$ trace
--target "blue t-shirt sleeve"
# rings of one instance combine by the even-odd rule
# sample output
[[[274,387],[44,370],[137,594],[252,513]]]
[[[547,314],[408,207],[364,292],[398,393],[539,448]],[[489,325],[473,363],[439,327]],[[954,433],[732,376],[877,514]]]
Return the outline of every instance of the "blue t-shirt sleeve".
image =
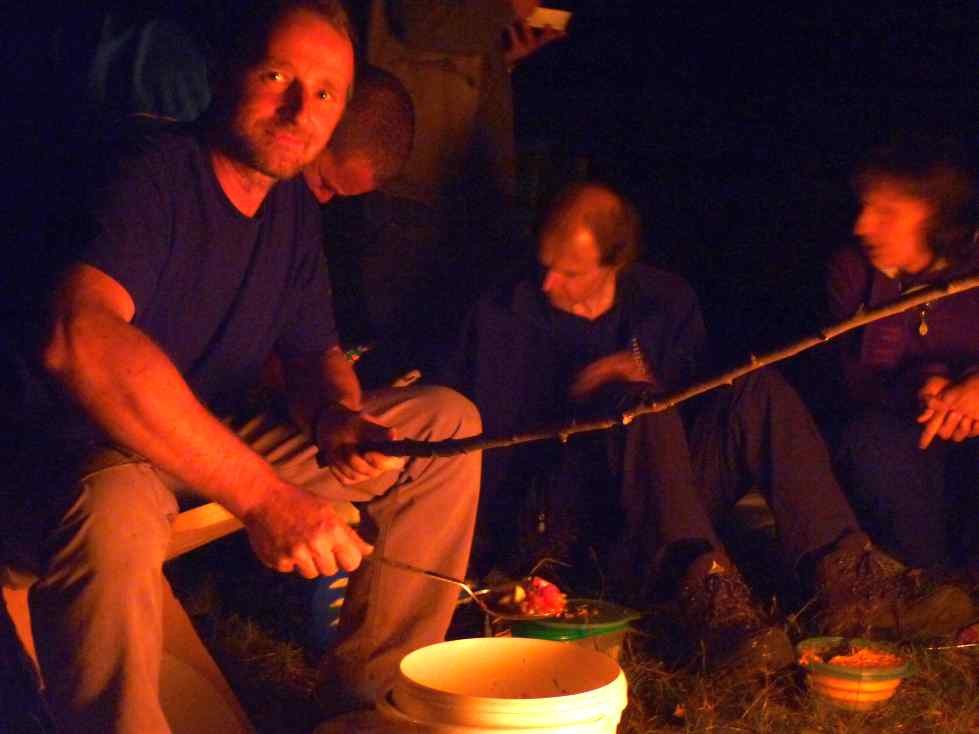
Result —
[[[126,160],[118,165],[106,184],[99,188],[92,211],[94,227],[92,237],[82,245],[79,260],[99,269],[120,283],[134,300],[137,315],[149,304],[156,290],[161,272],[171,252],[171,238],[170,203],[160,184],[161,173],[149,155]]]
[[[332,289],[323,246],[322,221],[318,206],[303,184],[302,216],[299,230],[301,259],[296,280],[295,307],[293,317],[284,327],[277,342],[276,350],[283,357],[299,356],[311,353],[321,353],[339,344],[339,340],[332,303]]]

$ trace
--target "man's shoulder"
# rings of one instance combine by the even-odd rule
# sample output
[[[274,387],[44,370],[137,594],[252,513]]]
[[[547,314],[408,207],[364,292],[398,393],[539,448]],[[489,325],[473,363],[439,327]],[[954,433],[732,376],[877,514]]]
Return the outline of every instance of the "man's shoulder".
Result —
[[[469,312],[468,327],[481,333],[498,332],[513,335],[526,332],[535,333],[545,321],[546,307],[540,295],[539,287],[532,277],[517,277],[503,282],[499,282],[484,290],[472,305]]]
[[[829,257],[828,261],[830,268],[844,268],[865,271],[869,269],[869,263],[858,246],[852,243],[848,243],[833,250]]]
[[[205,153],[200,129],[196,124],[178,122],[171,119],[150,115],[139,114],[130,116],[121,121],[108,132],[102,147],[107,165],[115,167],[121,164],[130,165],[138,161],[155,168],[172,168],[180,165],[188,159],[200,157]]]
[[[846,244],[834,250],[827,259],[825,273],[826,284],[832,291],[847,290],[862,290],[870,287],[871,280],[875,277],[875,271],[858,246],[853,244]]]
[[[682,276],[674,272],[665,270],[646,263],[634,263],[624,270],[620,279],[623,288],[635,298],[641,301],[654,301],[661,304],[696,304],[698,299],[695,291],[689,282]]]

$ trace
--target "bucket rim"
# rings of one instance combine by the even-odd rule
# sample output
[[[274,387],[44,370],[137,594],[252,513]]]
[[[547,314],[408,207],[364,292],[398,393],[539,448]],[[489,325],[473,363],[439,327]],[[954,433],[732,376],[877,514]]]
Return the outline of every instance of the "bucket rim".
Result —
[[[476,637],[436,643],[406,654],[399,665],[393,688],[401,687],[424,696],[425,700],[456,701],[464,698],[473,706],[488,708],[524,708],[531,709],[543,702],[568,709],[578,706],[589,705],[588,701],[604,699],[610,691],[618,691],[617,698],[627,699],[627,682],[624,671],[617,661],[604,653],[579,647],[569,646],[562,642],[532,638],[504,637]],[[520,698],[474,695],[454,692],[428,685],[412,676],[409,669],[413,662],[439,649],[456,648],[463,651],[481,646],[527,650],[535,647],[559,652],[564,656],[574,656],[584,660],[583,664],[603,672],[605,682],[587,690],[555,695]]]
[[[535,730],[544,734],[549,731],[554,732],[553,726],[540,727],[523,725],[516,727],[499,727],[495,726],[491,729],[478,725],[473,726],[451,722],[439,722],[438,725],[443,734],[472,734],[489,731],[505,734],[509,732],[514,733],[528,732],[532,734]],[[403,724],[407,723],[414,728],[418,727],[427,732],[434,724],[406,713],[399,709],[393,699],[393,689],[379,696],[374,706],[383,718],[387,716]],[[615,718],[603,713],[589,720],[570,723],[561,723],[561,734],[594,734],[596,726],[606,721],[615,722]]]

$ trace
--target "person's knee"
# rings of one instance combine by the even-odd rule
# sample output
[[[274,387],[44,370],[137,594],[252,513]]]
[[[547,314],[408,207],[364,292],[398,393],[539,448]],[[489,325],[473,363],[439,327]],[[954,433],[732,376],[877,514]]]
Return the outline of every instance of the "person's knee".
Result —
[[[426,386],[420,396],[425,402],[425,406],[430,412],[432,419],[430,430],[432,439],[439,440],[450,438],[468,438],[482,433],[481,417],[475,404],[461,394],[450,388],[439,386]]]
[[[675,407],[667,410],[643,413],[635,417],[627,426],[627,430],[639,430],[643,432],[659,434],[665,433],[669,434],[685,431],[683,417],[679,409]]]
[[[104,469],[84,477],[80,483],[77,498],[62,519],[51,545],[55,557],[59,556],[70,565],[82,565],[94,572],[124,576],[138,572],[139,568],[159,568],[163,562],[170,536],[170,517],[177,512],[176,500],[160,483],[148,464],[129,464]]]
[[[921,428],[914,422],[902,420],[899,416],[883,411],[873,409],[864,411],[854,416],[845,423],[840,434],[840,446],[844,454],[854,459],[870,458],[875,463],[885,460],[886,455],[899,455],[914,456],[919,452],[918,443]]]
[[[778,369],[771,367],[764,367],[741,377],[733,382],[733,389],[737,399],[743,401],[749,398],[767,402],[789,396],[796,398],[795,390]]]

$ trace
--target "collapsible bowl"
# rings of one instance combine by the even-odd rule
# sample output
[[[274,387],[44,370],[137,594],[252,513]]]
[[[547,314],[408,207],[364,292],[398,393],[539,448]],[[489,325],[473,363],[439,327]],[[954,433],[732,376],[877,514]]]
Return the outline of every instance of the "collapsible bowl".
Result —
[[[807,673],[807,684],[811,692],[821,699],[838,708],[857,711],[868,711],[882,704],[893,696],[903,679],[911,675],[911,669],[905,658],[892,646],[885,643],[860,639],[849,639],[841,637],[817,637],[802,641],[796,646],[799,664]],[[827,662],[833,657],[841,654],[847,657],[862,651],[867,651],[853,659],[855,664],[840,664]],[[873,653],[896,657],[901,661],[897,664],[884,659],[881,664],[873,664]]]

